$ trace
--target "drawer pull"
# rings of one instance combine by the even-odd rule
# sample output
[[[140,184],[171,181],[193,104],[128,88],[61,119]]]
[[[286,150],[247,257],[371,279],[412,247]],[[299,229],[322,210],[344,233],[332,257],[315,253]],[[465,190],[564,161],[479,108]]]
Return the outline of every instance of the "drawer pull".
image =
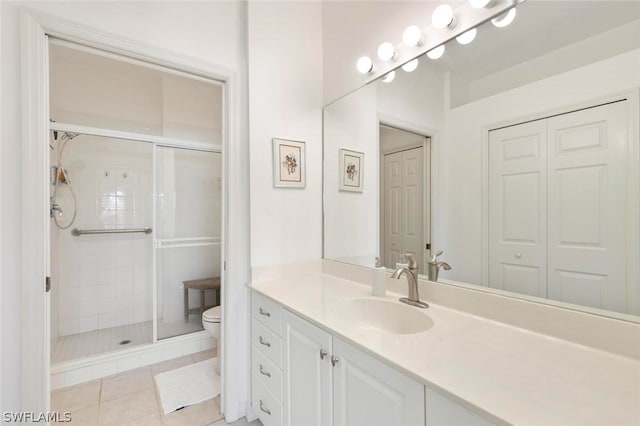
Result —
[[[260,400],[260,410],[264,412],[269,415],[271,415],[271,411],[269,409],[265,408],[264,407],[263,402],[264,401]]]
[[[324,360],[325,356],[327,355],[327,351],[323,349],[320,349],[320,356],[321,360]]]
[[[264,311],[262,307],[259,308],[259,313],[262,315],[269,317],[271,316],[269,312],[265,311]]]
[[[339,361],[339,357],[338,357],[334,355],[332,355],[331,358],[331,362],[333,367],[337,366],[336,365]]]
[[[259,336],[259,343],[265,346],[270,347],[271,347],[271,344],[268,342],[264,340],[262,336]]]
[[[266,376],[270,378],[271,376],[271,374],[269,372],[265,371],[262,364],[259,364],[259,370],[261,374]]]

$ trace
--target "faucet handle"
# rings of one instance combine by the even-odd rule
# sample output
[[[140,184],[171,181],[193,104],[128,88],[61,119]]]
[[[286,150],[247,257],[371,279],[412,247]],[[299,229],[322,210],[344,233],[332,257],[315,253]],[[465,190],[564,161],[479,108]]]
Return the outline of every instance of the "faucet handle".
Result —
[[[402,255],[406,260],[410,269],[415,268],[417,268],[417,263],[415,259],[413,254],[409,253],[407,253]]]
[[[432,255],[430,262],[432,263],[436,263],[437,261],[438,256],[442,255],[443,253],[443,251],[442,250],[438,250],[435,254]]]

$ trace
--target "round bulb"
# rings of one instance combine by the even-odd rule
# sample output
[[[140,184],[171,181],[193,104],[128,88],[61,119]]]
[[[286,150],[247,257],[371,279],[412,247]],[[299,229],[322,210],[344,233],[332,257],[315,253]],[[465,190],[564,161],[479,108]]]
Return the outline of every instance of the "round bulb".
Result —
[[[414,60],[408,62],[402,66],[402,69],[407,72],[412,72],[418,67],[418,63],[419,63],[418,59],[414,59]]]
[[[424,37],[421,29],[417,25],[413,25],[406,28],[403,34],[403,43],[408,46],[421,46],[424,42]]]
[[[431,59],[435,60],[438,59],[444,54],[445,50],[445,46],[441,45],[434,49],[427,52],[427,56]]]
[[[386,61],[393,59],[395,55],[395,50],[393,44],[389,42],[383,42],[379,47],[377,52],[378,56],[381,60]]]
[[[453,9],[448,5],[444,4],[437,7],[434,11],[432,17],[432,23],[434,27],[439,29],[443,29],[447,27],[453,28],[454,20],[454,14]]]
[[[469,0],[469,3],[472,8],[479,9],[484,8],[488,8],[492,6],[494,2],[494,0]]]
[[[513,7],[504,13],[491,20],[492,24],[498,28],[502,28],[507,26],[512,23],[516,15],[516,11],[515,7]]]
[[[391,71],[391,72],[385,75],[382,79],[383,82],[388,83],[392,82],[394,80],[395,76],[395,71]]]
[[[367,56],[363,56],[358,59],[357,64],[357,68],[360,73],[366,74],[372,71],[373,69],[373,64],[372,60],[368,57]]]
[[[469,30],[457,37],[456,38],[457,42],[463,45],[465,45],[471,43],[475,38],[477,34],[477,29],[473,28],[473,29]]]

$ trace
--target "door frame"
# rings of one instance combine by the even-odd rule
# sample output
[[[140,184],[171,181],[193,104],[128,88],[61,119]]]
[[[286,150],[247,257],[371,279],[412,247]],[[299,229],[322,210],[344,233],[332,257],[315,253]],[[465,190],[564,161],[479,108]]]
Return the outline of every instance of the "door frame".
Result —
[[[378,221],[378,232],[379,236],[378,243],[379,256],[383,260],[384,246],[384,207],[383,203],[384,197],[384,186],[382,169],[384,169],[384,155],[392,152],[383,153],[380,149],[379,130],[381,126],[384,126],[411,133],[424,137],[425,139],[422,145],[423,149],[423,175],[424,189],[427,194],[424,198],[423,203],[423,244],[427,243],[431,245],[431,249],[424,251],[423,261],[426,266],[427,257],[430,257],[433,249],[433,236],[431,226],[433,222],[433,213],[432,208],[434,196],[433,191],[433,185],[434,173],[431,159],[433,155],[432,150],[434,147],[433,141],[437,132],[433,129],[422,126],[397,119],[394,117],[383,114],[378,114],[377,137],[378,172],[378,204],[379,208]],[[417,145],[410,147],[405,147],[402,149],[415,148],[419,147]]]
[[[48,412],[50,407],[50,294],[44,292],[44,279],[50,274],[49,253],[49,185],[47,169],[49,162],[48,144],[49,132],[48,63],[48,35],[138,60],[218,81],[224,83],[223,116],[225,132],[223,136],[223,236],[222,259],[227,266],[223,272],[221,345],[223,366],[221,375],[222,391],[221,410],[230,421],[244,416],[248,407],[248,300],[246,284],[249,276],[248,240],[245,230],[249,221],[246,209],[247,177],[241,173],[245,152],[244,132],[239,128],[242,118],[243,92],[239,86],[240,74],[223,66],[107,33],[100,30],[22,8],[21,13],[21,38],[23,75],[22,90],[23,111],[22,126],[22,183],[27,190],[23,194],[22,259],[22,322],[22,409],[31,412]],[[223,306],[233,306],[227,311]]]
[[[640,92],[640,88],[634,88],[626,91],[614,93],[610,95],[546,110],[493,123],[482,126],[482,165],[481,254],[481,271],[482,285],[487,291],[535,302],[626,320],[637,321],[628,315],[620,313],[562,302],[493,289],[489,287],[489,189],[489,131],[548,118],[627,99],[629,156],[627,165],[629,172],[627,192],[628,205],[627,226],[628,232],[627,253],[640,253]],[[627,307],[630,315],[640,315],[640,258],[628,259],[626,272],[627,280],[628,298]]]

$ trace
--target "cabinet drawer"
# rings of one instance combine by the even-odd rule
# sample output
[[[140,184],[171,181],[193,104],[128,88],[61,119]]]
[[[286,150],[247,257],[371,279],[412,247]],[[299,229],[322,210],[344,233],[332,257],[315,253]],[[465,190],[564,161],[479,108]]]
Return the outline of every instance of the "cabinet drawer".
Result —
[[[280,337],[267,328],[254,318],[252,322],[252,343],[271,361],[280,369],[282,368],[282,341]]]
[[[257,319],[277,335],[282,336],[282,328],[281,308],[279,305],[258,293],[254,291],[252,294],[252,316]]]
[[[253,373],[252,400],[252,405],[254,410],[258,415],[264,426],[282,426],[282,406],[276,398],[271,394],[267,388],[257,376],[255,372]]]
[[[252,352],[252,369],[254,376],[258,377],[278,400],[282,402],[282,371],[273,364],[263,353],[260,349],[253,345]]]

